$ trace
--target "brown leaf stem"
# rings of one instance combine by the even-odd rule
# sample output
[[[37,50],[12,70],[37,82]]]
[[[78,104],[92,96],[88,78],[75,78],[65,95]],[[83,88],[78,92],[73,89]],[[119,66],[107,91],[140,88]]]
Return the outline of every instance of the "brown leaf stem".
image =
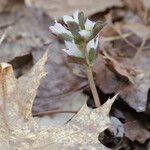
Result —
[[[77,113],[79,111],[69,110],[50,110],[52,111],[47,111],[34,114],[33,113],[33,117],[42,116],[46,115],[50,115],[58,113]]]

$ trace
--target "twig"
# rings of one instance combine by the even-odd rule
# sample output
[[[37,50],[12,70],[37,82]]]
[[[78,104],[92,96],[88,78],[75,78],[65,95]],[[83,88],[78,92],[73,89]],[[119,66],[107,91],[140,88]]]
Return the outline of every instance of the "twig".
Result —
[[[122,38],[128,45],[137,50],[139,48],[137,47],[128,40],[123,36],[122,37],[122,32],[121,34],[120,30],[116,29],[116,27],[115,27],[112,25],[111,24],[112,27]]]
[[[134,57],[132,61],[133,64],[143,49],[145,44],[147,40],[147,37],[145,37],[142,41],[142,42]]]
[[[3,33],[0,39],[0,45],[1,45],[5,38],[6,34],[4,33]]]
[[[124,34],[115,36],[109,37],[104,38],[105,43],[106,42],[110,42],[116,40],[118,40],[122,38],[126,38],[131,36],[132,35],[134,34],[131,32],[128,33]]]
[[[46,115],[50,115],[58,113],[77,113],[79,111],[67,110],[50,110],[52,111],[47,111],[34,114],[33,113],[33,117],[42,116]]]

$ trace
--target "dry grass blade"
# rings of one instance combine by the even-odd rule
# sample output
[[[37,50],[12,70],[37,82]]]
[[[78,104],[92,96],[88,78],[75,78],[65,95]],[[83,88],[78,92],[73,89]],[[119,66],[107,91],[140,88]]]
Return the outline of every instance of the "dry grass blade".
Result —
[[[6,35],[7,34],[3,33],[0,39],[0,46],[4,40],[6,36]]]
[[[143,49],[148,37],[147,37],[143,39],[141,44],[134,57],[132,61],[132,64],[135,62]]]
[[[128,37],[132,36],[132,33],[130,31],[129,33],[123,34],[117,36],[105,37],[104,38],[104,42],[109,42],[121,39],[124,38],[122,39],[126,38],[125,39]]]
[[[58,113],[77,113],[79,111],[71,110],[50,110],[52,111],[47,111],[34,114],[33,117],[42,116],[46,115],[50,115]]]

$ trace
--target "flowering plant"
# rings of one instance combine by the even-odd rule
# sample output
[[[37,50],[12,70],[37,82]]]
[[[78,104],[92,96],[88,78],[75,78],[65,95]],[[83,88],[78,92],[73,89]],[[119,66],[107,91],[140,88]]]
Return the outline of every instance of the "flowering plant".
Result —
[[[76,60],[80,59],[85,65],[87,70],[87,74],[90,87],[92,92],[96,107],[98,107],[100,106],[100,102],[93,78],[92,67],[97,55],[97,51],[99,44],[99,36],[98,34],[104,25],[105,24],[99,21],[98,22],[94,22],[88,19],[89,18],[85,19],[84,14],[85,13],[77,11],[72,15],[74,16],[69,16],[67,15],[63,16],[63,20],[65,24],[64,26],[56,21],[54,25],[49,27],[53,34],[54,34],[60,37],[64,40],[66,47],[67,48],[62,50],[67,53],[70,56],[76,58]]]

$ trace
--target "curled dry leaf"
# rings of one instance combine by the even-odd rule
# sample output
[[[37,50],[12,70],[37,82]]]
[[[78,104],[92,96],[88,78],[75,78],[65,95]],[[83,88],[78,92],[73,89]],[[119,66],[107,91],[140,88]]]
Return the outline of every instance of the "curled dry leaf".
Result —
[[[125,86],[124,87],[120,87],[120,89],[118,89],[120,92],[120,94],[129,105],[137,111],[139,112],[146,111],[147,97],[150,86],[149,81],[150,81],[149,74],[150,76],[150,72],[148,68],[149,60],[148,61],[149,53],[142,53],[140,59],[137,60],[134,65],[131,64],[129,59],[124,59],[124,62],[118,62],[112,57],[105,53],[105,57],[111,61],[111,62],[118,74],[127,78],[130,82],[129,84],[127,81]]]
[[[35,98],[37,89],[40,83],[40,79],[46,74],[44,70],[44,64],[47,58],[47,54],[44,55],[35,65],[28,73],[22,76],[18,79],[14,78],[13,71],[11,65],[4,63],[0,63],[0,112],[0,148],[4,150],[11,149],[12,150],[21,149],[25,150],[30,149],[42,149],[46,150],[51,148],[52,149],[62,149],[66,150],[83,148],[84,149],[106,150],[107,148],[102,145],[98,140],[99,133],[106,129],[110,125],[109,113],[111,106],[115,100],[116,96],[108,100],[105,104],[100,107],[96,109],[91,109],[84,105],[74,118],[67,124],[63,126],[58,128],[47,127],[39,125],[40,118],[33,118],[31,115],[31,109],[34,98]]]

